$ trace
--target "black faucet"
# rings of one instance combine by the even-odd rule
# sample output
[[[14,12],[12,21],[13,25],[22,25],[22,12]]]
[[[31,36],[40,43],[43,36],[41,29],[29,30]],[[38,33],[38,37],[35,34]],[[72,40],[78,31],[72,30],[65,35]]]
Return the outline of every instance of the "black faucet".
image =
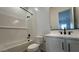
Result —
[[[62,34],[67,35],[65,34],[71,35],[72,31],[66,31],[65,27],[63,30],[64,31],[59,31],[62,36]]]
[[[66,29],[64,27],[64,33],[66,36]]]

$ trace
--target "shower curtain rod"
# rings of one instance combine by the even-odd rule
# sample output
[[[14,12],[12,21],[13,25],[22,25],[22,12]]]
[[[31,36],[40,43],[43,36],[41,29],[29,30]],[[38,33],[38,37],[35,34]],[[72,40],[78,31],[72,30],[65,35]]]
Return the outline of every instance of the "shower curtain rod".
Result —
[[[19,8],[21,8],[32,15],[34,15],[32,13],[22,7]]]

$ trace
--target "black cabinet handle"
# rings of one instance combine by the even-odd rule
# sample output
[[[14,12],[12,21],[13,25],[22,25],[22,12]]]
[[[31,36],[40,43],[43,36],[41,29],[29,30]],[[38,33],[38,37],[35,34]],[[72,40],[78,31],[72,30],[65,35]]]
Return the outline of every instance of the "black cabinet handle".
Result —
[[[68,52],[70,52],[70,42],[68,45]]]
[[[62,48],[64,51],[64,43],[62,41]]]

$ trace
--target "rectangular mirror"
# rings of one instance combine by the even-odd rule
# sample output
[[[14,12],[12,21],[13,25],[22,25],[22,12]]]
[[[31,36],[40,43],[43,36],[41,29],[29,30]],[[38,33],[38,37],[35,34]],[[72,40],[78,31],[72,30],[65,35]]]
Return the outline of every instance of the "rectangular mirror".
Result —
[[[51,26],[51,30],[56,29],[65,29],[63,28],[70,30],[70,29],[74,29],[74,8],[72,7],[50,7],[50,20]]]

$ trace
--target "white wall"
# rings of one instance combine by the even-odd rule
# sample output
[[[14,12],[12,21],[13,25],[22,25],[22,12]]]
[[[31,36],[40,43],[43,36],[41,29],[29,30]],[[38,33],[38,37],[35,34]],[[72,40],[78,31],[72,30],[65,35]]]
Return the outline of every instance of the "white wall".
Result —
[[[37,23],[38,27],[37,25],[38,33],[40,35],[49,33],[50,29],[49,19],[50,21],[49,16],[49,8],[45,7],[45,8],[40,7],[42,8],[39,8],[39,12],[37,12]]]
[[[10,46],[10,48],[14,45],[18,46],[16,45],[20,44],[21,44],[25,42],[26,41],[27,43],[27,29],[28,31],[27,27],[28,29],[27,22],[27,14],[28,16],[27,12],[18,7],[3,7],[5,8],[0,7],[0,51],[6,48],[9,48]],[[17,43],[18,44],[16,44],[16,43]]]
[[[36,10],[34,8],[30,8],[30,13],[31,11],[34,15],[33,16],[32,23],[34,27],[33,28],[35,34],[36,32],[36,35],[41,35],[46,34],[50,32],[50,28],[49,19],[49,8],[45,7],[38,7],[38,11],[34,11]],[[35,8],[36,8],[36,7],[35,6]]]
[[[79,27],[79,7],[75,7],[75,17],[76,23],[75,23],[78,29]]]

